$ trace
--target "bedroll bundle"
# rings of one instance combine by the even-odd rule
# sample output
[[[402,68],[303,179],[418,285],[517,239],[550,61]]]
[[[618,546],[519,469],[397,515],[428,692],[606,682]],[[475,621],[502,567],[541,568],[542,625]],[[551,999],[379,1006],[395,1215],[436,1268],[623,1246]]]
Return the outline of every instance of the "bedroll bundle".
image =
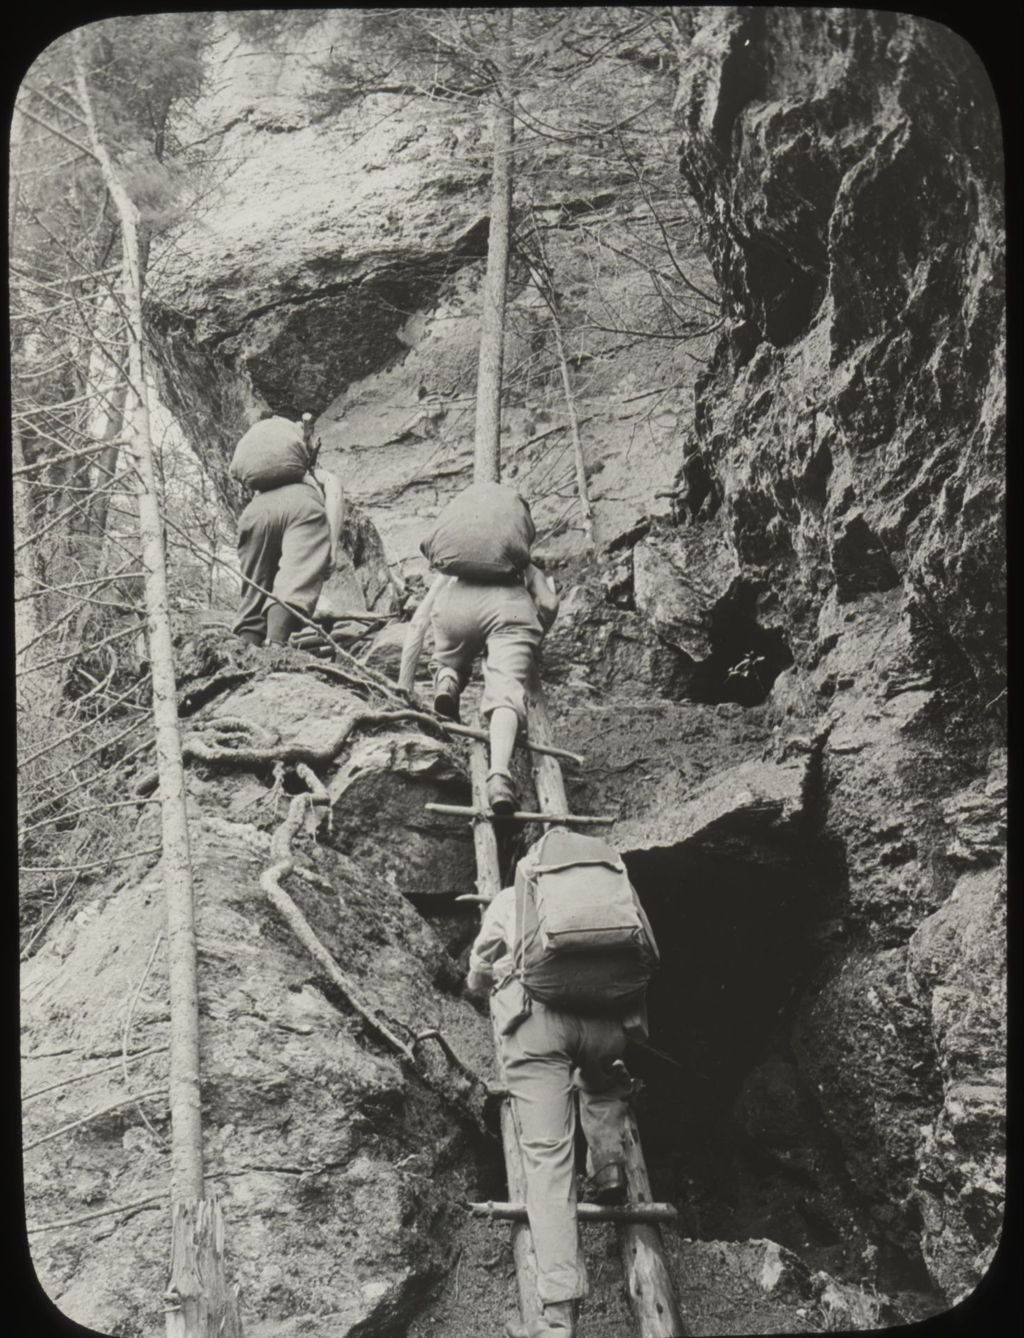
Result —
[[[421,544],[421,551],[435,570],[472,581],[501,582],[512,580],[528,566],[535,528],[528,505],[514,489],[498,483],[485,482],[471,485],[455,497],[442,512],[431,535]]]
[[[230,475],[254,491],[262,492],[302,480],[309,467],[308,453],[300,425],[285,418],[277,416],[256,422],[243,436],[236,447],[229,470]]]

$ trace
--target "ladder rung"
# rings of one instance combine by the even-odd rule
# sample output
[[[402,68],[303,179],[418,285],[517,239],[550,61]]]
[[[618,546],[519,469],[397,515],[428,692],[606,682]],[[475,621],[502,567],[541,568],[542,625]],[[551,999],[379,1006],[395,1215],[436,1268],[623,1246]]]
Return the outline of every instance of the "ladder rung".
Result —
[[[523,811],[497,815],[468,806],[428,803],[424,806],[428,811],[441,814],[470,817],[488,821],[499,820],[511,820],[584,825],[614,823],[617,819],[616,815],[591,815],[555,814],[539,812]]]
[[[586,763],[583,756],[555,746],[531,742],[528,738],[518,737],[516,743],[516,747],[524,747],[535,753],[568,761],[582,767]],[[431,718],[432,722],[451,733],[488,743],[490,735],[485,729],[468,726],[453,722],[443,717]]]
[[[576,1209],[578,1220],[585,1222],[655,1223],[676,1221],[677,1211],[674,1205],[666,1203],[627,1203],[620,1205],[606,1205],[590,1203],[578,1203]],[[499,1220],[527,1221],[526,1204],[487,1201],[470,1203],[468,1207],[471,1215]]]

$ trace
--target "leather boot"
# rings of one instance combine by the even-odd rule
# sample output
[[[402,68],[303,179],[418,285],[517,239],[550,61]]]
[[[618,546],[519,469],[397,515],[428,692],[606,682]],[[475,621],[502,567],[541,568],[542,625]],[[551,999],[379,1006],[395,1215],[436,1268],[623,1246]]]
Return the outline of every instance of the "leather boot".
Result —
[[[518,800],[517,791],[511,778],[507,772],[490,771],[486,779],[486,797],[492,813],[501,816],[507,816],[516,811]]]
[[[267,640],[269,644],[287,645],[290,634],[303,626],[301,621],[288,607],[278,604],[274,604],[267,609],[266,617],[267,623]]]
[[[528,1326],[520,1321],[510,1321],[506,1326],[506,1338],[576,1338],[576,1301],[566,1301],[546,1304],[543,1308],[542,1317],[532,1325]]]
[[[436,676],[433,702],[434,710],[440,715],[456,722],[460,721],[460,692],[459,681],[453,673],[441,671]]]
[[[600,1204],[610,1205],[623,1203],[627,1196],[627,1182],[624,1165],[617,1161],[606,1164],[591,1176],[587,1183],[587,1200]]]

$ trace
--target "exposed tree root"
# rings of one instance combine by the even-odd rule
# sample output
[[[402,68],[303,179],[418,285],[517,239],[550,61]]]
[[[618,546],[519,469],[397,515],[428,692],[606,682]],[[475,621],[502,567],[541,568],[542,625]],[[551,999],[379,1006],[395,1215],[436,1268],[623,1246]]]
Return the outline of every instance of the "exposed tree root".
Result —
[[[354,729],[363,726],[401,722],[434,723],[420,713],[410,710],[366,710],[349,713],[320,746],[292,743],[258,746],[229,747],[192,736],[183,742],[183,756],[187,759],[213,763],[229,763],[241,766],[260,766],[275,762],[304,763],[313,766],[327,766],[337,758]],[[210,721],[212,727],[221,722]]]
[[[364,1021],[372,1034],[411,1066],[418,1076],[445,1099],[460,1105],[478,1125],[482,1124],[480,1115],[465,1101],[456,1101],[454,1094],[430,1080],[417,1063],[416,1054],[418,1047],[429,1038],[435,1040],[448,1060],[467,1082],[484,1087],[484,1081],[459,1059],[440,1031],[433,1029],[417,1033],[405,1024],[398,1024],[414,1038],[411,1046],[402,1041],[389,1026],[360,999],[357,989],[340,968],[293,900],[280,884],[291,872],[323,887],[323,882],[295,864],[290,844],[302,826],[307,803],[321,802],[317,790],[328,798],[318,778],[304,766],[296,769],[311,786],[312,793],[294,796],[289,805],[288,815],[271,837],[271,863],[261,876],[260,884],[271,902],[313,959],[350,1006]],[[402,713],[375,713],[388,715]]]
[[[298,907],[281,885],[280,880],[295,869],[290,843],[301,827],[309,796],[304,794],[293,797],[285,820],[273,835],[271,845],[272,864],[261,875],[260,884],[270,900],[302,944],[353,1009],[365,1022],[375,1036],[410,1063],[415,1064],[413,1052],[359,1000],[352,984],[340,969],[332,956],[317,936]]]

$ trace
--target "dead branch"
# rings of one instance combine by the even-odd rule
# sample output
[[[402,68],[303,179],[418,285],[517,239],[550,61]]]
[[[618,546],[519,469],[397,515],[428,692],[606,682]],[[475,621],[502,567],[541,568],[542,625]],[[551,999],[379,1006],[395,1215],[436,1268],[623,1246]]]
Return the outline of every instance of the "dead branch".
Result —
[[[27,1234],[35,1234],[80,1225],[103,1217],[124,1213],[132,1213],[164,1203],[167,1191],[128,1204],[116,1205],[79,1216],[60,1220],[36,1226],[27,1226]]]
[[[21,951],[19,957],[20,963],[28,960],[33,946],[55,917],[71,898],[78,884],[81,875],[76,869],[74,879],[45,919],[39,924],[26,945]]]
[[[89,1079],[95,1076],[120,1068],[124,1065],[168,1050],[169,1046],[165,1044],[130,1054],[124,1054],[118,1059],[111,1063],[85,1073],[81,1073],[23,1094],[21,1099],[23,1104],[36,1097]]]
[[[137,635],[144,631],[146,626],[145,622],[141,622],[135,625],[122,629],[86,647],[80,647],[70,652],[30,666],[24,666],[16,670],[16,677],[39,672],[43,669],[67,662],[80,656],[87,651],[92,652],[100,649],[105,646],[128,636]]]
[[[126,1085],[129,1081],[128,1068],[128,1058],[131,1028],[135,1009],[150,972],[158,950],[163,938],[163,930],[159,930],[157,934],[151,951],[141,978],[127,1009],[122,1034],[122,1070]],[[139,1104],[138,1112],[146,1128],[156,1137],[156,1133]]]
[[[89,805],[78,809],[60,812],[48,818],[30,824],[19,829],[19,841],[33,831],[91,813],[123,808],[145,806],[160,801],[141,798]]]
[[[122,1098],[36,1139],[23,1145],[23,1152],[27,1152],[49,1141],[56,1139],[114,1111],[143,1100],[167,1096],[166,1087],[158,1087]]]
[[[112,864],[126,862],[152,855],[162,855],[162,846],[156,846],[132,853],[120,856],[113,855],[107,858],[86,863],[80,863],[73,866],[67,865],[39,866],[22,866],[21,873],[61,873],[65,874],[78,873],[85,870],[107,867]]]
[[[51,134],[65,142],[77,150],[79,154],[88,157],[94,161],[98,161],[95,154],[87,147],[55,126],[32,113],[23,106],[19,105],[16,110],[22,115]]]
[[[127,697],[138,691],[139,683],[133,683],[126,691],[113,699],[95,716],[85,721],[82,725],[51,741],[24,759],[19,758],[18,769],[24,769],[39,758],[70,741],[82,733],[91,730],[96,723],[104,719],[126,701]]]

